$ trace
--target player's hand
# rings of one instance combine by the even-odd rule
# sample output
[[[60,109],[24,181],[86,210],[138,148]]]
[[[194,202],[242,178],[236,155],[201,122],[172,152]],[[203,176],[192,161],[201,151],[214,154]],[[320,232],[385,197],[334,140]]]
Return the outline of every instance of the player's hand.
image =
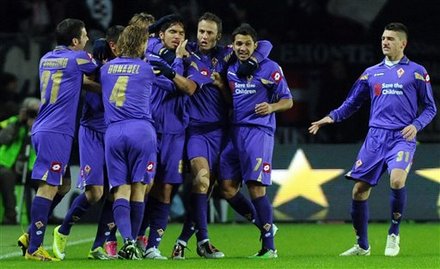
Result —
[[[272,105],[266,102],[261,103],[257,104],[256,103],[255,109],[255,113],[258,115],[263,115],[261,116],[267,115],[273,112],[273,110]]]
[[[211,75],[211,79],[213,80],[213,85],[219,87],[217,88],[221,89],[226,86],[225,85],[225,84],[220,74],[221,73],[215,72],[214,71]]]
[[[308,128],[309,132],[310,133],[314,135],[318,132],[319,128],[325,125],[334,123],[334,120],[329,116],[325,116],[325,117],[317,121],[311,123],[311,126]]]
[[[175,51],[171,50],[168,49],[164,47],[165,48],[160,49],[159,54],[160,57],[169,64],[171,65],[176,57],[176,55]]]
[[[177,48],[176,49],[176,57],[179,58],[187,57],[189,56],[189,52],[186,50],[186,46],[188,42],[187,38],[186,40],[180,42]]]
[[[107,41],[103,38],[98,38],[100,39],[96,39],[93,45],[93,58],[98,61],[103,62],[107,61],[111,56],[112,54],[111,49]]]
[[[170,67],[165,64],[162,63],[157,61],[152,61],[149,63],[153,66],[153,70],[156,75],[163,75],[168,78],[168,79],[173,80],[176,75],[176,72]]]
[[[249,59],[241,63],[238,68],[236,74],[238,78],[246,77],[252,75],[254,72],[258,67],[258,63],[250,58]]]
[[[417,132],[417,128],[413,125],[412,124],[407,126],[401,131],[401,133],[404,139],[408,140],[406,141],[411,141],[416,138]]]

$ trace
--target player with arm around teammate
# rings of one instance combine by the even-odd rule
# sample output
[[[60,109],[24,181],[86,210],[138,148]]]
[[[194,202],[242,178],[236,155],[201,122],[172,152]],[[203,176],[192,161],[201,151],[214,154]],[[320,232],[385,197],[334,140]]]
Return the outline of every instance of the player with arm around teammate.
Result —
[[[237,71],[241,62],[247,60],[252,54],[256,47],[257,34],[249,24],[243,24],[233,31],[232,35],[234,52],[238,60],[228,68],[227,78],[232,95],[232,116],[231,137],[220,157],[221,185],[223,194],[232,197],[238,193],[242,181],[246,184],[256,213],[257,222],[261,231],[262,247],[252,258],[278,258],[277,252],[274,244],[273,215],[272,206],[266,194],[266,188],[271,185],[271,177],[272,157],[274,142],[274,134],[276,126],[274,113],[290,109],[293,105],[291,93],[279,65],[270,59],[264,59],[252,75],[245,77],[237,76]]]

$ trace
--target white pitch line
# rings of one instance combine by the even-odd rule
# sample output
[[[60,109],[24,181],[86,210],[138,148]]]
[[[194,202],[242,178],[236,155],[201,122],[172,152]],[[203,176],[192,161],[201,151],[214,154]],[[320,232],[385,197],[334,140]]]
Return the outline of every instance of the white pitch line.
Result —
[[[83,239],[75,241],[69,242],[68,242],[67,246],[72,246],[84,243],[93,241],[96,238],[86,238],[88,239]],[[3,255],[0,255],[0,260],[13,257],[22,256],[22,251],[16,251],[18,252],[14,252]],[[52,246],[43,246],[47,249],[52,249]]]

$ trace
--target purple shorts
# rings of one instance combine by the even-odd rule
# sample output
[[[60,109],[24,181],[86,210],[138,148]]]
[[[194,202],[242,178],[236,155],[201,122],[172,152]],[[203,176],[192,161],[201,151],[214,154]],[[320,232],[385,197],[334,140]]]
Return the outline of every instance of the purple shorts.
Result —
[[[366,138],[359,152],[355,163],[353,166],[351,171],[346,174],[347,179],[359,180],[363,181],[373,186],[377,185],[382,174],[387,170],[389,175],[393,169],[401,169],[407,171],[408,173],[411,167],[413,158],[416,148],[416,141],[406,141],[402,136],[399,130],[390,130],[375,128],[370,128]]]
[[[32,143],[37,155],[32,173],[32,179],[44,181],[49,185],[58,186],[62,185],[64,173],[69,162],[73,139],[71,136],[59,133],[41,131],[33,134],[31,138],[32,139]]]
[[[241,173],[240,162],[237,151],[232,142],[232,140],[229,140],[226,145],[220,156],[220,180],[232,180],[241,181],[242,177]]]
[[[92,129],[81,125],[79,129],[78,139],[79,141],[80,168],[80,172],[78,176],[78,188],[84,189],[84,187],[89,185],[102,186],[104,185],[104,171],[105,167],[104,150],[104,134],[96,131]]]
[[[156,151],[157,147],[156,134],[154,128],[150,122],[142,120],[126,120],[109,125],[106,131],[104,140],[105,148],[105,157],[110,188],[126,184],[131,184],[140,182],[148,185],[154,177],[156,164]]]
[[[197,157],[204,157],[208,162],[210,170],[216,173],[218,169],[220,155],[224,142],[225,137],[225,133],[223,128],[208,129],[198,128],[192,128],[187,130],[187,156],[189,161]]]
[[[256,181],[267,186],[272,184],[271,180],[272,158],[274,143],[274,136],[268,131],[263,128],[243,126],[234,127],[232,141],[233,147],[227,146],[221,158],[221,171],[222,173],[229,170],[235,172],[227,172],[220,177],[223,179],[237,179],[237,158],[239,161],[240,168],[241,173],[241,177],[245,183],[248,181]],[[236,154],[233,153],[234,147]]]
[[[183,181],[183,160],[184,154],[185,132],[180,134],[158,134],[158,158],[157,170],[156,174],[155,181],[158,182],[170,184],[181,184]]]

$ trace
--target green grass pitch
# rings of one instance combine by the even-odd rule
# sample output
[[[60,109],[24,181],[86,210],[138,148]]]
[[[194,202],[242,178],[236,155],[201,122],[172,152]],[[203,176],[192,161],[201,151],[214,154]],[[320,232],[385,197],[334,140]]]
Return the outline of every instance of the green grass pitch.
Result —
[[[21,228],[17,226],[0,226],[0,268],[24,268],[28,269],[45,268],[77,269],[82,268],[109,268],[113,269],[124,268],[205,268],[250,268],[254,269],[261,268],[387,268],[440,268],[440,225],[436,223],[403,223],[401,229],[401,251],[398,257],[387,257],[383,255],[388,225],[382,224],[371,224],[369,228],[369,234],[372,253],[370,257],[341,257],[337,255],[352,246],[354,242],[354,234],[350,224],[291,224],[284,223],[278,225],[280,229],[275,239],[279,255],[279,259],[269,260],[251,260],[246,257],[253,254],[260,248],[259,235],[255,227],[249,224],[213,224],[209,226],[210,237],[214,245],[225,253],[226,258],[219,260],[209,260],[198,257],[196,253],[195,240],[191,239],[186,255],[187,259],[183,261],[168,260],[164,261],[153,260],[131,261],[116,260],[106,261],[91,261],[86,258],[96,230],[96,225],[77,225],[73,227],[66,252],[66,260],[54,263],[27,261],[21,256],[21,252],[16,245],[16,240],[21,233]],[[172,246],[181,228],[181,224],[171,224],[168,228],[160,247],[163,254],[167,256],[171,253]],[[49,226],[46,233],[45,244],[51,250],[53,226]]]

